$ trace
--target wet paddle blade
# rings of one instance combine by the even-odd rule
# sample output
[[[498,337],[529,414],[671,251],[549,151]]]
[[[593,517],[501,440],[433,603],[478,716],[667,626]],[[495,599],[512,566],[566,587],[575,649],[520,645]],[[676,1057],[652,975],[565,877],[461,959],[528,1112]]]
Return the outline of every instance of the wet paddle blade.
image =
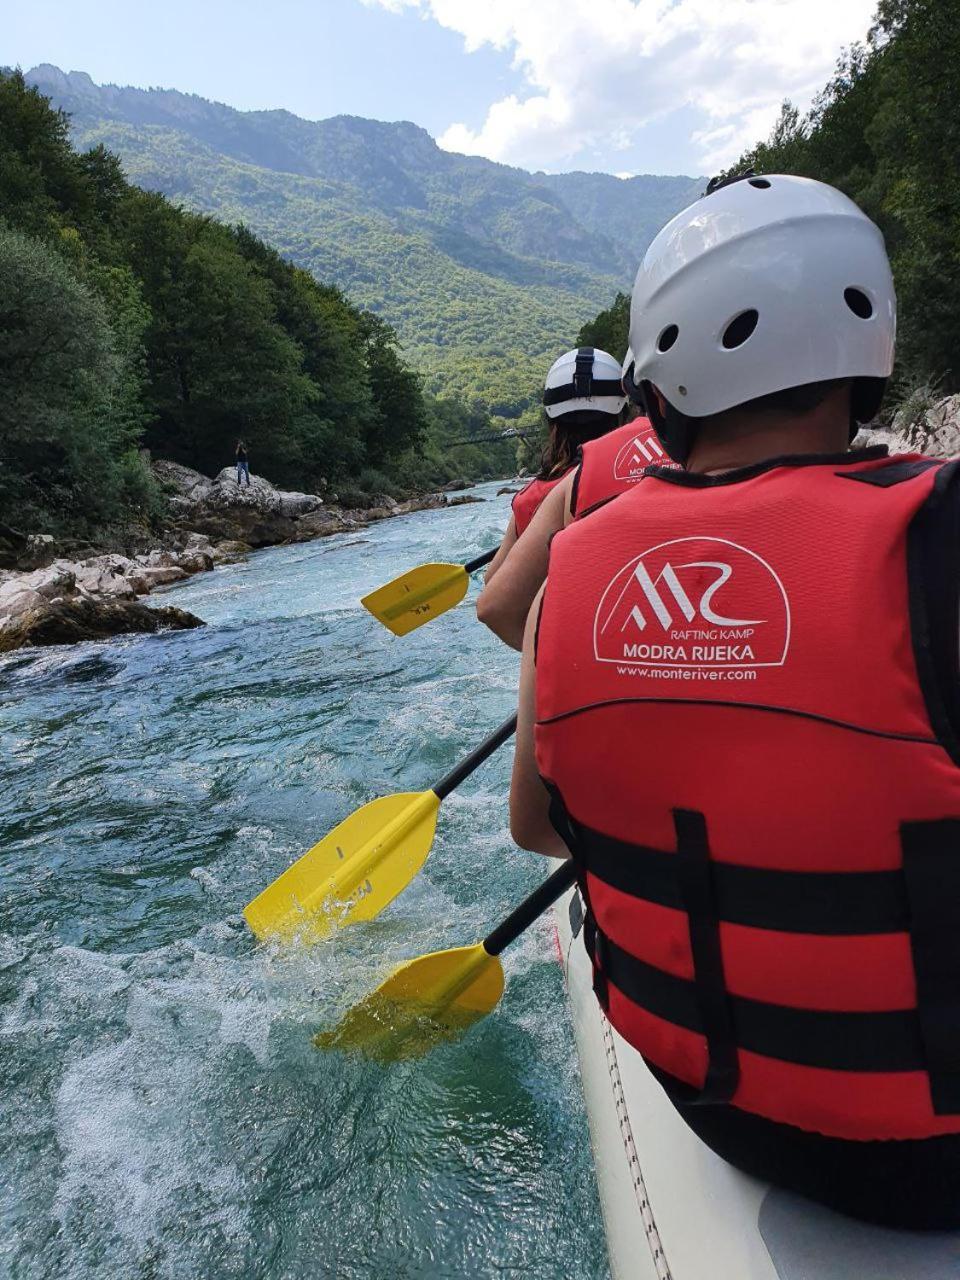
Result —
[[[406,887],[423,865],[432,846],[440,801],[433,790],[384,796],[365,805],[344,820],[247,905],[242,914],[257,937],[298,937],[310,942],[321,939],[345,924],[375,917]]]
[[[457,1038],[496,1007],[504,990],[504,975],[499,958],[488,954],[481,943],[427,954],[399,967],[383,984],[347,1013],[335,1029],[315,1036],[316,1047],[358,1053],[384,1062],[423,1056],[440,1043]]]
[[[466,594],[469,576],[464,566],[450,563],[429,563],[412,569],[362,598],[361,602],[372,615],[395,635],[403,636],[429,622],[460,603]]]

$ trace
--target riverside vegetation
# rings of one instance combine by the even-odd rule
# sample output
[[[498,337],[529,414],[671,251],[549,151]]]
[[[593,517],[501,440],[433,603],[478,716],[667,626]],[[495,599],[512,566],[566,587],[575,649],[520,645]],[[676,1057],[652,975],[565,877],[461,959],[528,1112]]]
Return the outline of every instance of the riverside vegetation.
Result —
[[[109,545],[116,526],[164,524],[165,496],[140,449],[144,444],[156,455],[214,474],[231,458],[236,437],[247,440],[255,469],[282,485],[324,494],[335,488],[347,505],[362,505],[371,493],[421,490],[460,477],[483,478],[512,472],[517,442],[487,441],[449,453],[448,441],[492,434],[486,409],[425,394],[419,376],[402,357],[393,328],[288,261],[243,226],[229,227],[128,183],[116,156],[98,146],[79,154],[70,144],[67,118],[17,72],[0,73],[0,400],[0,523],[11,529],[85,538]]]
[[[175,90],[96,85],[88,75],[42,64],[27,73],[27,79],[69,113],[72,142],[83,149],[102,143],[119,156],[130,179],[190,208],[231,222],[242,221],[291,261],[342,287],[351,300],[375,312],[394,326],[409,360],[425,375],[427,389],[481,403],[499,418],[514,421],[537,401],[545,369],[611,293],[631,281],[639,257],[662,224],[703,189],[700,179],[640,174],[625,180],[605,173],[531,173],[479,157],[443,151],[426,131],[409,122],[383,122],[346,115],[310,122],[285,111],[242,111]]]

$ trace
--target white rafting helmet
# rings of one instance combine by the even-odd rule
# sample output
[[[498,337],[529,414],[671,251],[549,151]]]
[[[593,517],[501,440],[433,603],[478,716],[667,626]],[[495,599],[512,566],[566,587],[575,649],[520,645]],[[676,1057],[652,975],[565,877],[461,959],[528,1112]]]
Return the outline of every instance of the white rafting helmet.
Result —
[[[569,413],[585,410],[619,415],[627,399],[621,383],[621,366],[608,352],[586,346],[566,352],[553,363],[546,378],[543,400],[546,415],[552,420]]]
[[[855,386],[854,417],[867,422],[877,411],[885,380],[893,369],[897,299],[881,232],[850,199],[826,184],[800,177],[746,175],[714,190],[672,219],[649,246],[636,276],[631,305],[630,344],[635,357],[631,394],[642,384],[653,384],[680,415],[699,419],[780,390],[833,379],[878,380]],[[689,441],[668,438],[690,434],[675,423],[655,424],[675,460],[684,461]]]

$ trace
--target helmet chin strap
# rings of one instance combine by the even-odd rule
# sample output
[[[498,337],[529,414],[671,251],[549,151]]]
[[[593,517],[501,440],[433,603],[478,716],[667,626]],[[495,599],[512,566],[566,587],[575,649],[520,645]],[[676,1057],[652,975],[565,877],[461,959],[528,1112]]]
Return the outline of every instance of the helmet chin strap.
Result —
[[[660,410],[660,400],[653,384],[646,380],[638,384],[634,380],[634,367],[632,363],[623,375],[623,386],[629,400],[645,414],[653,426],[661,443],[671,460],[684,467],[697,434],[697,421],[678,413],[664,397],[666,412]]]
[[[652,424],[663,447],[670,458],[681,466],[685,466],[696,439],[699,428],[698,420],[686,416],[678,412],[669,402],[664,399],[665,411],[661,411],[659,398],[651,383],[645,381],[642,385],[642,393],[647,416]]]

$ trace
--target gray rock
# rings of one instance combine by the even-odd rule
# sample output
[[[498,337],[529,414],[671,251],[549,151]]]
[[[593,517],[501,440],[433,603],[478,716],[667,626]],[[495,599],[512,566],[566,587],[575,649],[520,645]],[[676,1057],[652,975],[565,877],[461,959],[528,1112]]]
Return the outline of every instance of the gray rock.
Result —
[[[73,599],[46,602],[0,625],[0,653],[28,646],[45,646],[75,643],[86,640],[98,640],[129,633],[154,633],[164,630],[190,629],[204,625],[201,619],[179,608],[150,608],[136,601],[95,600],[86,596]]]
[[[44,603],[44,598],[36,591],[26,586],[19,580],[11,580],[0,585],[0,626],[8,619],[15,618],[32,610],[41,607]]]
[[[235,468],[226,467],[212,480],[195,473],[184,475],[178,464],[154,463],[154,469],[176,467],[178,472],[171,477],[178,485],[177,493],[170,500],[171,511],[182,528],[216,541],[241,541],[253,546],[271,545],[293,538],[298,515],[321,507],[321,499],[314,495],[288,493],[277,489],[262,477],[253,475],[250,484],[237,485]]]
[[[922,388],[901,404],[893,418],[892,422],[861,430],[854,442],[854,448],[884,443],[891,452],[918,452],[941,458],[953,458],[960,455],[960,394],[933,401],[926,389]]]
[[[44,599],[58,598],[73,592],[76,584],[76,566],[65,560],[56,560],[52,565],[23,575],[19,580],[24,587],[34,591]]]
[[[87,595],[118,599],[123,598],[133,598],[138,593],[131,579],[122,572],[109,565],[99,565],[95,562],[78,565],[76,575],[76,586],[80,592]]]
[[[137,589],[137,594],[143,594],[159,586],[167,585],[184,579],[190,576],[187,570],[178,565],[143,566],[136,575]]]
[[[252,549],[248,543],[238,540],[225,540],[212,545],[211,555],[215,565],[227,563],[231,563],[245,559]]]
[[[188,497],[212,485],[210,478],[197,471],[178,463],[166,460],[155,460],[151,464],[154,475],[160,483],[182,497]]]

